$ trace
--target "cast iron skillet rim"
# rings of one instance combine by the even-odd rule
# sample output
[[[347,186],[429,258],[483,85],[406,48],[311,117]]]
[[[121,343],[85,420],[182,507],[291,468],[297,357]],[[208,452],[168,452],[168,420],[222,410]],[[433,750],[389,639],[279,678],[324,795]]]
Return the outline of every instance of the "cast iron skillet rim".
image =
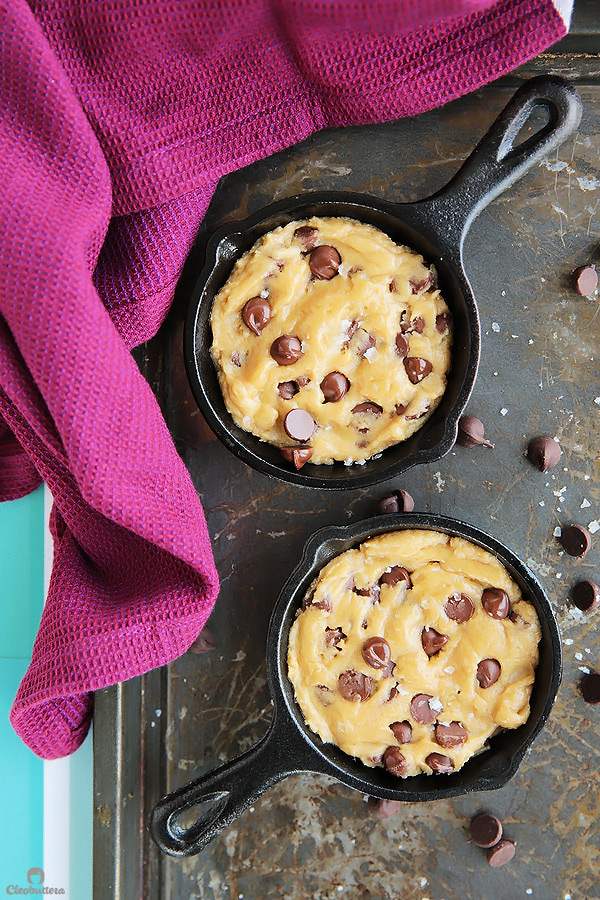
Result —
[[[307,539],[300,562],[285,583],[280,593],[269,624],[266,657],[267,678],[276,709],[283,703],[287,717],[292,720],[313,752],[323,759],[333,777],[350,787],[382,797],[409,802],[428,801],[461,795],[475,791],[499,789],[514,777],[526,753],[548,719],[562,679],[562,645],[554,612],[542,586],[523,561],[503,543],[475,526],[460,520],[435,514],[415,512],[374,517],[348,525],[325,526]],[[424,776],[435,779],[435,789],[414,791],[372,786],[338,765],[331,757],[332,752],[340,755],[342,759],[347,756],[332,744],[326,744],[304,723],[302,714],[294,698],[287,672],[287,645],[289,630],[283,627],[291,605],[300,605],[306,589],[315,576],[314,569],[318,555],[323,557],[318,564],[319,570],[343,550],[335,549],[335,544],[356,545],[376,535],[410,528],[428,529],[462,537],[489,551],[501,561],[524,590],[527,599],[532,598],[538,614],[546,623],[550,639],[548,653],[552,661],[552,673],[542,710],[533,725],[528,720],[520,728],[530,725],[531,729],[517,748],[505,756],[511,763],[497,775],[478,778],[469,785],[452,783],[461,771],[441,776]],[[403,779],[403,785],[412,779]]]

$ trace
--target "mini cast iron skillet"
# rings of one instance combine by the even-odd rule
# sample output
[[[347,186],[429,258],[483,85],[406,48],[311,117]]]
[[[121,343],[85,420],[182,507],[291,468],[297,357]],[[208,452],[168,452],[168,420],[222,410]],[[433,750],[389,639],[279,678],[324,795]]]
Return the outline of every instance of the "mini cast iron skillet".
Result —
[[[184,354],[189,380],[198,405],[211,428],[233,453],[261,472],[295,484],[326,489],[357,488],[387,480],[417,464],[431,462],[445,455],[455,443],[459,419],[469,397],[477,374],[480,346],[480,331],[477,307],[463,263],[463,242],[472,222],[483,208],[560,144],[578,125],[581,115],[581,103],[574,89],[556,77],[541,77],[530,80],[519,90],[453,179],[439,193],[414,203],[395,204],[366,195],[343,192],[306,193],[272,204],[241,222],[230,223],[216,232],[208,242],[205,264],[193,289],[184,337]],[[284,461],[278,448],[262,441],[237,426],[226,409],[210,353],[212,338],[210,315],[214,297],[230,275],[233,265],[263,234],[288,222],[313,216],[350,217],[380,228],[396,242],[413,248],[437,268],[440,288],[452,312],[454,332],[452,364],[444,397],[425,425],[407,440],[386,449],[380,457],[369,460],[363,465],[306,465],[298,472]],[[516,147],[515,143],[520,131],[535,109],[541,108],[547,112],[548,122]]]
[[[151,834],[162,851],[175,856],[190,856],[200,850],[270,787],[288,775],[309,772],[326,774],[361,792],[381,798],[410,801],[434,800],[472,792],[500,788],[514,775],[526,751],[547,720],[560,683],[562,668],[561,642],[552,609],[539,583],[524,565],[505,545],[468,524],[431,514],[415,513],[381,516],[348,526],[323,528],[308,539],[301,561],[285,584],[273,610],[268,632],[266,652],[267,675],[275,713],[267,735],[249,751],[162,799],[152,811]],[[489,750],[470,759],[459,771],[446,775],[420,775],[399,779],[382,768],[369,768],[331,744],[326,744],[306,726],[287,674],[287,652],[290,628],[312,581],[329,560],[372,536],[409,528],[429,529],[464,538],[488,550],[501,561],[520,588],[524,598],[534,605],[541,623],[540,655],[531,697],[530,718],[517,729],[505,731],[492,738]],[[194,816],[194,808],[209,803],[208,812],[197,809],[194,824],[181,824]]]

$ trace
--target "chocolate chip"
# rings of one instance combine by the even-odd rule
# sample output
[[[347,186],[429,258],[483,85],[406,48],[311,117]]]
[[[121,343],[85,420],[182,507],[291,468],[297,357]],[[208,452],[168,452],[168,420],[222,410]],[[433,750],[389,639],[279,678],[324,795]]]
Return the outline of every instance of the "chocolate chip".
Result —
[[[403,359],[408,355],[409,349],[409,341],[402,332],[398,332],[395,339],[396,351],[399,356]]]
[[[320,280],[329,280],[338,274],[338,270],[341,263],[341,257],[338,251],[333,247],[329,245],[320,245],[310,251],[309,262],[310,268],[313,275]]]
[[[299,391],[299,386],[297,382],[292,380],[284,382],[278,384],[278,393],[281,398],[288,400],[293,398]]]
[[[446,749],[454,748],[460,746],[465,743],[468,737],[467,729],[458,721],[453,721],[449,724],[445,724],[437,723],[434,730],[436,742],[442,747]]]
[[[399,403],[400,404],[395,404],[395,409],[396,415],[400,416],[404,414],[407,408],[407,405]]]
[[[378,511],[382,514],[386,514],[402,512],[411,512],[414,508],[414,498],[406,491],[401,489],[396,492],[383,498],[378,505]]]
[[[421,418],[426,415],[430,408],[430,404],[429,401],[426,401],[424,408],[418,412],[410,415],[406,415],[406,420],[417,420]]]
[[[394,566],[382,574],[379,580],[380,585],[386,584],[392,586],[393,586],[403,581],[406,582],[408,589],[412,588],[412,581],[409,572],[405,567],[399,566]]]
[[[383,757],[383,762],[387,771],[396,776],[402,776],[406,774],[408,770],[408,764],[404,756],[397,746],[391,745],[385,751]]]
[[[330,688],[323,684],[319,684],[315,686],[315,692],[320,703],[324,706],[329,706],[333,701],[333,693]]]
[[[297,337],[288,334],[284,334],[277,338],[272,344],[270,350],[270,354],[277,364],[283,366],[291,365],[298,361],[303,355],[301,343]]]
[[[350,384],[345,375],[337,371],[332,371],[324,377],[320,384],[320,388],[324,396],[326,402],[337,402],[343,398],[348,391]]]
[[[448,773],[454,771],[454,764],[451,758],[445,755],[435,752],[428,754],[425,760],[426,764],[436,773]]]
[[[430,361],[417,357],[406,357],[403,362],[408,377],[412,384],[418,384],[427,376],[431,373],[433,367]]]
[[[421,641],[423,649],[429,658],[437,654],[448,641],[448,637],[440,633],[433,628],[426,628],[428,627],[422,629],[421,636]]]
[[[242,363],[241,357],[239,351],[236,350],[232,353],[231,357],[231,361],[233,365],[237,367],[241,367]]]
[[[198,654],[209,652],[215,649],[215,644],[212,632],[207,626],[200,633],[194,642],[189,648],[191,652]]]
[[[459,421],[457,443],[462,446],[469,449],[478,445],[483,445],[492,449],[494,448],[494,444],[490,443],[484,436],[484,427],[482,422],[477,417],[471,416],[463,416]]]
[[[338,645],[342,641],[347,639],[347,636],[340,627],[334,628],[326,627],[325,632],[325,646],[328,648],[335,647],[336,649],[340,649]]]
[[[370,697],[373,689],[373,682],[370,677],[352,670],[347,670],[340,674],[338,680],[338,690],[343,698],[350,701],[365,701]]]
[[[369,353],[367,352],[376,346],[376,338],[363,328],[357,328],[353,334],[352,347],[355,353],[361,357],[364,357]]]
[[[580,683],[581,692],[585,701],[590,704],[596,704],[600,703],[600,673],[596,672],[592,672],[585,674]]]
[[[425,323],[423,317],[418,316],[409,323],[401,323],[401,331],[406,334],[407,333],[413,333],[422,334],[425,327]]]
[[[316,426],[315,422],[310,413],[303,409],[296,408],[289,411],[284,418],[283,426],[286,433],[289,437],[300,442],[304,442],[308,441],[314,432]]]
[[[591,536],[589,532],[585,527],[575,524],[571,524],[562,528],[560,541],[565,551],[570,555],[576,558],[583,558],[591,547]]]
[[[298,471],[313,456],[313,448],[308,447],[304,448],[289,448],[283,447],[281,450],[281,454],[288,463],[292,463]]]
[[[543,473],[553,467],[559,462],[562,452],[559,443],[549,436],[538,436],[529,442],[527,450],[527,455],[530,462]]]
[[[598,285],[598,274],[595,265],[591,264],[580,267],[573,274],[573,279],[575,290],[582,296],[589,296],[594,293]]]
[[[501,821],[495,816],[491,814],[484,813],[474,817],[470,824],[470,833],[472,841],[478,846],[486,849],[491,847],[498,843],[502,837],[503,829]]]
[[[296,380],[299,387],[300,388],[302,388],[309,384],[311,380],[308,376],[304,375],[299,375]]]
[[[375,669],[383,669],[387,667],[391,658],[391,651],[389,643],[382,636],[373,636],[365,641],[361,649],[362,657],[366,664]]]
[[[270,320],[272,314],[271,307],[267,299],[260,296],[255,296],[248,300],[245,304],[242,310],[242,317],[247,327],[258,336]]]
[[[410,707],[412,716],[415,721],[421,724],[432,724],[437,718],[442,711],[441,706],[438,701],[437,705],[440,709],[433,709],[430,702],[434,700],[433,696],[425,693],[417,693],[411,700]]]
[[[590,580],[579,581],[573,588],[571,595],[572,601],[575,606],[582,611],[586,612],[594,610],[600,605],[600,590],[599,586]]]
[[[477,668],[476,675],[479,684],[482,689],[487,689],[498,681],[501,673],[501,665],[497,659],[491,658],[487,658],[480,661]]]
[[[376,417],[380,416],[383,412],[383,408],[374,402],[368,401],[364,401],[353,407],[351,411],[354,414],[364,414]]]
[[[379,602],[380,596],[380,589],[378,585],[373,585],[366,588],[358,589],[360,588],[355,588],[354,591],[357,595],[362,596],[367,596],[371,598],[372,604]]]
[[[397,814],[401,806],[401,801],[386,799],[382,799],[369,796],[367,803],[368,810],[374,818],[381,820],[385,820],[390,818]]]
[[[395,279],[392,279],[389,283],[388,288],[391,293],[398,293],[397,284]]]
[[[434,286],[436,282],[436,276],[432,269],[428,273],[423,279],[417,279],[409,278],[409,284],[413,293],[418,293],[425,290],[428,290]]]
[[[399,722],[395,722],[389,725],[396,739],[399,743],[410,743],[412,739],[412,725],[406,720]]]
[[[487,855],[488,864],[493,867],[499,867],[507,863],[514,857],[516,850],[516,842],[505,839],[502,839],[493,847],[488,850]]]
[[[435,325],[437,331],[441,334],[445,333],[449,330],[450,317],[448,313],[441,313],[436,316],[436,320]]]
[[[300,241],[304,252],[308,252],[314,249],[316,246],[318,238],[318,229],[315,227],[304,225],[295,229],[293,236]]]
[[[444,606],[444,610],[448,618],[460,624],[467,622],[473,615],[475,611],[475,606],[473,600],[466,594],[458,592],[448,597]]]
[[[504,590],[495,587],[485,588],[482,594],[481,602],[484,609],[492,618],[500,620],[505,618],[509,615],[510,609],[510,603],[508,595]]]

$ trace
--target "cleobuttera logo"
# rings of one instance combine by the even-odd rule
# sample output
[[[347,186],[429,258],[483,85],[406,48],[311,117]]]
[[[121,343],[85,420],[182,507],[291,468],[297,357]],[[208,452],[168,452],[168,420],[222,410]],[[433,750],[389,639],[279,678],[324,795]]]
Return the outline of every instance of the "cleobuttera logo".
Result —
[[[33,884],[38,885],[43,884],[44,880],[44,871],[40,868],[31,868],[27,874],[27,879],[29,884]]]
[[[36,867],[31,867],[27,873],[27,881],[30,887],[22,887],[18,885],[8,885],[6,888],[6,894],[13,896],[17,895],[21,896],[26,895],[65,895],[65,889],[50,887],[44,885],[45,875],[43,869]]]

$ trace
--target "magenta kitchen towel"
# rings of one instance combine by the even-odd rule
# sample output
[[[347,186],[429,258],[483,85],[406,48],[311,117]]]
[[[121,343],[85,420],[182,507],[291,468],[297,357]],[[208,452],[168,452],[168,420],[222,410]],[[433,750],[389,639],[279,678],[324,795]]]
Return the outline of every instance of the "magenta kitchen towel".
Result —
[[[419,113],[467,93],[534,56],[566,34],[570,0],[162,0],[5,0],[0,6],[0,499],[18,498],[45,480],[55,500],[51,519],[54,559],[48,595],[31,662],[10,713],[15,730],[37,755],[52,759],[72,752],[85,737],[92,714],[94,691],[175,659],[193,643],[212,609],[219,586],[203,510],[188,474],[176,452],[152,392],[138,372],[129,350],[154,335],[168,310],[185,259],[220,176],[281,149],[326,126],[371,123]]]

